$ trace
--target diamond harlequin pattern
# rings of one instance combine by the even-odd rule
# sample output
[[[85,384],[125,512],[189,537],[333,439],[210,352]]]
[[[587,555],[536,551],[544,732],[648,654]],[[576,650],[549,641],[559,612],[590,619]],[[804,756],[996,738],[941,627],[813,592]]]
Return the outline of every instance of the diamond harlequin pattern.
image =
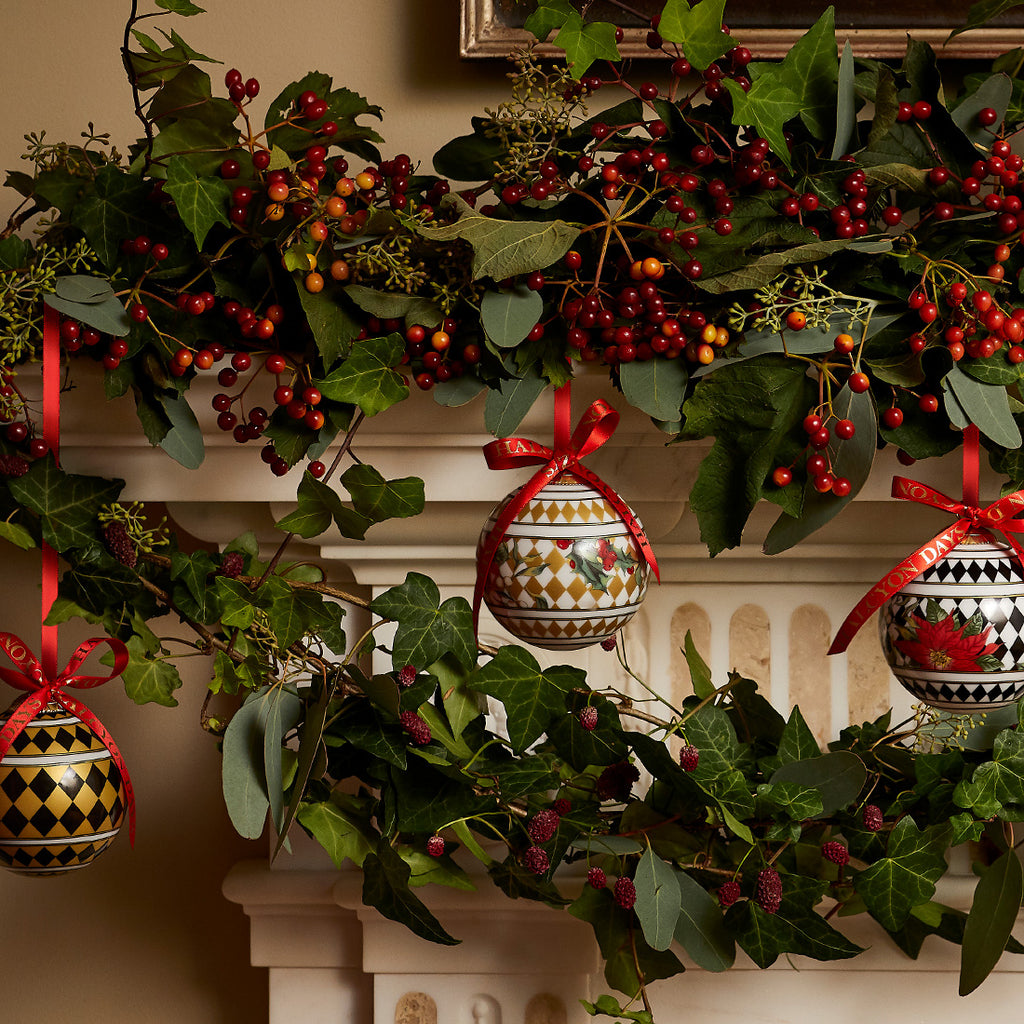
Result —
[[[125,811],[125,792],[120,771],[97,736],[81,721],[61,709],[51,714],[48,710],[27,726],[21,736],[25,738],[17,753],[12,749],[0,764],[0,864],[16,871],[35,874],[52,874],[83,867],[107,847],[120,827]]]
[[[500,623],[516,637],[541,647],[572,650],[600,642],[626,624],[637,611],[646,591],[648,566],[627,525],[603,496],[567,475],[539,492],[518,514],[490,566],[485,583],[483,599]],[[493,511],[482,532],[478,552],[482,550],[511,495]]]

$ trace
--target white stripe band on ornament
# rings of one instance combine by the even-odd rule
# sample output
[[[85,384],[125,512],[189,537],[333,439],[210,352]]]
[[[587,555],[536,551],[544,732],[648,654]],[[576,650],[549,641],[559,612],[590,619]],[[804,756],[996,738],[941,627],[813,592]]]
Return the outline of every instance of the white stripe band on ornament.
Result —
[[[986,584],[941,582],[933,583],[914,581],[905,585],[898,593],[919,596],[948,597],[1003,597],[1011,599],[1024,597],[1024,587],[1018,582],[1012,583],[1000,582]]]
[[[1024,681],[1024,670],[1010,670],[974,673],[964,672],[942,672],[924,669],[920,670],[898,666],[894,666],[892,670],[898,677],[904,677],[927,684],[936,685],[957,686],[961,685],[976,688]]]
[[[612,539],[631,535],[621,520],[600,523],[587,524],[579,523],[514,522],[506,529],[506,536],[547,539],[602,538]]]
[[[94,842],[110,839],[117,835],[120,830],[115,829],[93,834],[72,835],[62,836],[58,838],[38,839],[0,839],[0,847],[38,847],[53,846],[58,842],[68,844],[76,844]]]
[[[42,755],[21,755],[8,753],[0,764],[7,767],[36,766],[50,766],[64,764],[69,765],[97,761],[110,758],[110,752],[104,748],[99,750],[74,753],[62,753]]]
[[[625,606],[611,606],[604,608],[599,607],[588,611],[574,610],[559,611],[555,610],[508,608],[491,608],[492,612],[496,618],[503,617],[521,619],[548,619],[562,621],[602,619],[615,620],[634,613],[641,607],[639,603]]]

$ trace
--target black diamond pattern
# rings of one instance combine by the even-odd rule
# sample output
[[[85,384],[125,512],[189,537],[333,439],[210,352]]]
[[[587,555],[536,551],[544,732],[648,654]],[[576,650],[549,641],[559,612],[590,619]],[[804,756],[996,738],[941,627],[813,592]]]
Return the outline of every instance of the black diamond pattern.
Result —
[[[17,801],[27,789],[27,784],[21,774],[15,771],[9,771],[0,782],[0,789],[3,793],[12,803]]]
[[[17,806],[9,806],[0,819],[0,830],[3,834],[16,837],[23,835],[29,821]]]

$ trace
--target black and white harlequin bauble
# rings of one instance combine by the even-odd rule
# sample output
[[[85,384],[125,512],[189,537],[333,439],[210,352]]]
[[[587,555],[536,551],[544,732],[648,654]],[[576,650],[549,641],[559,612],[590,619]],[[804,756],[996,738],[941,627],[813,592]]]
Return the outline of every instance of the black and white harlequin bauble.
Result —
[[[85,866],[108,847],[120,829],[127,801],[121,774],[103,743],[84,722],[55,703],[50,703],[23,729],[0,764],[0,865],[22,874],[39,875],[61,874]],[[0,722],[6,719],[10,711],[0,717]]]
[[[517,638],[542,649],[571,650],[591,646],[614,635],[638,612],[646,591],[649,566],[629,526],[604,495],[571,473],[564,473],[531,498],[508,527],[487,572],[482,598],[499,623]],[[492,511],[479,539],[478,559],[484,552],[501,512],[518,492],[513,492]]]
[[[1024,571],[1010,548],[983,531],[974,533],[887,600],[880,610],[879,625],[884,652],[894,674],[916,699],[935,707],[957,713],[974,713],[1003,707],[1024,695]]]

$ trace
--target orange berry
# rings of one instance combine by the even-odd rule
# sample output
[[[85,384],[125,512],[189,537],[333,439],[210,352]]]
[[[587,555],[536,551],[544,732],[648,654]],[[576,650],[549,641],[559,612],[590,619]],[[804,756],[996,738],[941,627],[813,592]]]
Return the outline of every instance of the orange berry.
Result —
[[[708,324],[702,329],[700,337],[702,341],[709,344],[714,343],[717,337],[717,329],[713,324]]]
[[[347,204],[344,199],[339,196],[332,196],[327,201],[325,205],[325,213],[329,216],[336,219],[340,218],[347,213]]]
[[[356,188],[355,184],[351,178],[343,177],[338,180],[335,186],[334,190],[337,196],[342,197],[346,197],[350,196],[355,192]]]
[[[326,225],[323,221],[315,221],[309,225],[309,234],[311,239],[318,242],[324,241],[328,236],[328,229]]]
[[[278,221],[283,218],[285,211],[284,206],[280,203],[272,203],[267,205],[264,214],[265,218],[270,221]]]
[[[806,316],[802,311],[796,310],[792,310],[787,314],[786,321],[787,325],[790,329],[795,331],[802,330],[806,325],[807,320]]]
[[[700,344],[697,349],[697,361],[704,365],[708,365],[714,360],[715,356],[714,349],[708,344]]]
[[[371,190],[375,187],[376,181],[374,175],[365,171],[356,175],[354,181],[357,188],[363,191],[367,191]]]
[[[339,259],[333,261],[330,266],[330,276],[336,281],[345,281],[349,279],[351,273],[349,264],[344,260]]]
[[[647,257],[642,262],[642,270],[643,276],[649,279],[656,280],[664,276],[665,270],[663,263],[658,259],[654,257]]]
[[[717,347],[721,348],[728,344],[730,339],[728,330],[724,327],[718,327],[716,331],[716,336],[713,344]]]
[[[322,275],[314,271],[308,274],[305,279],[304,284],[307,291],[311,293],[318,293],[322,291],[325,283]]]

